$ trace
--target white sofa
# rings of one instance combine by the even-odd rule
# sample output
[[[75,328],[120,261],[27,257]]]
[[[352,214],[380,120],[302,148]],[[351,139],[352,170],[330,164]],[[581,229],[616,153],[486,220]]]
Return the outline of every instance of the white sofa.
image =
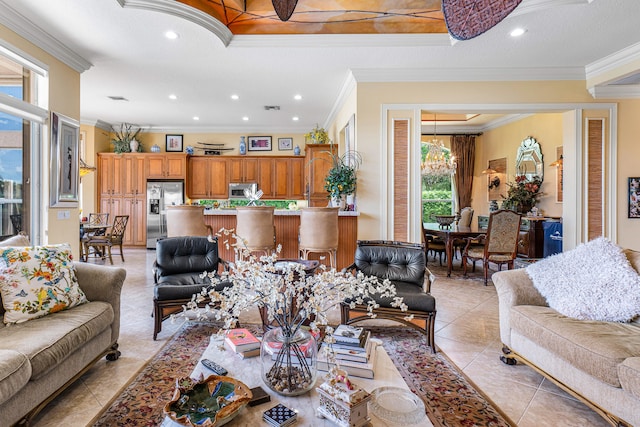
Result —
[[[525,269],[496,272],[492,277],[499,299],[500,334],[505,354],[502,358],[505,363],[514,364],[518,361],[527,364],[584,402],[615,426],[640,426],[640,319],[636,318],[632,322],[626,323],[579,320],[564,316],[548,306],[546,300],[534,286]],[[640,252],[626,250],[625,253],[636,271],[640,271]]]

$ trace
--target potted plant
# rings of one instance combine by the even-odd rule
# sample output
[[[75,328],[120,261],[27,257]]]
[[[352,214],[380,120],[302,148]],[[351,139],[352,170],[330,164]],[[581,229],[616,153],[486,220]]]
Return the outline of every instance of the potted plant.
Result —
[[[132,124],[122,123],[119,129],[112,127],[112,131],[116,136],[110,141],[114,146],[114,152],[118,154],[128,152],[143,152],[143,145],[136,139],[142,130],[140,127],[136,127]]]
[[[347,195],[355,194],[357,183],[357,178],[356,173],[361,163],[361,155],[355,151],[348,151],[341,156],[331,153],[332,165],[328,172],[325,182],[324,189],[329,192],[329,197],[335,202],[342,203]]]
[[[307,143],[316,144],[329,144],[332,142],[329,137],[328,133],[325,129],[320,127],[316,123],[316,127],[308,133],[305,134],[305,139]]]
[[[511,209],[521,213],[527,213],[534,207],[537,202],[539,196],[543,194],[540,191],[542,181],[539,177],[535,177],[529,182],[524,174],[515,177],[515,183],[509,183],[509,189],[503,203],[503,208]]]

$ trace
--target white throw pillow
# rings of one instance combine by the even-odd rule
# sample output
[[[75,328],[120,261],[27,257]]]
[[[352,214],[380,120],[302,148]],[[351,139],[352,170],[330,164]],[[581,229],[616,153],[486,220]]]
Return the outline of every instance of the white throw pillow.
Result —
[[[640,275],[634,270],[622,249],[607,239],[600,237],[569,251],[546,258],[528,266],[526,270],[534,285],[541,295],[545,297],[549,306],[565,316],[586,320],[627,322],[640,314]]]
[[[73,266],[71,249],[69,244],[28,247],[6,247],[0,248],[0,290],[5,311],[4,316],[4,323],[19,323],[60,311],[87,302],[86,296],[79,287]]]
[[[23,234],[17,234],[17,235],[10,237],[7,239],[0,242],[0,247],[15,246],[30,246],[30,244],[29,240],[27,236]]]

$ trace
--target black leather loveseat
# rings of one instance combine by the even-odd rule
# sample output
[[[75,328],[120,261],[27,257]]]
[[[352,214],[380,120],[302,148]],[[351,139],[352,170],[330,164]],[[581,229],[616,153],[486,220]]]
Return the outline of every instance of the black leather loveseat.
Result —
[[[206,277],[201,277],[204,272],[218,272],[222,269],[227,269],[227,262],[219,258],[217,238],[182,236],[160,239],[156,243],[156,260],[154,264],[154,283],[155,281],[153,307],[154,325],[154,341],[162,328],[162,321],[168,318],[171,314],[181,310],[183,305],[190,301],[193,295],[200,292],[203,288],[212,286],[210,279]],[[223,282],[215,286],[219,291],[230,283]]]
[[[393,299],[373,297],[380,306],[373,310],[377,318],[397,321],[418,330],[426,335],[431,351],[435,353],[434,329],[436,310],[435,298],[429,293],[432,279],[432,275],[426,267],[426,257],[424,245],[395,241],[363,240],[357,242],[357,246],[354,263],[345,269],[355,272],[359,271],[369,276],[375,276],[382,280],[387,279],[396,286],[396,296],[403,298],[403,303],[408,306],[408,311],[403,311],[391,305]],[[341,323],[349,324],[369,319],[366,305],[360,305],[350,306],[352,301],[348,300],[341,304]],[[410,315],[414,316],[412,320],[404,319]]]

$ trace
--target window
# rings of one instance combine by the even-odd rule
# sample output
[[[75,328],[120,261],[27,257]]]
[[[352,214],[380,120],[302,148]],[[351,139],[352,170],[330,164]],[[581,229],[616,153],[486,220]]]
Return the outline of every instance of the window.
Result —
[[[422,175],[422,222],[434,222],[433,215],[451,215],[454,213],[453,190],[453,181],[451,175],[437,176],[428,176]],[[422,162],[424,162],[426,156],[429,150],[429,144],[422,144],[421,149]],[[450,150],[445,148],[445,157],[448,159],[450,155]]]
[[[34,189],[42,188],[41,182],[42,172],[36,165],[42,165],[42,126],[49,112],[41,104],[46,103],[47,74],[44,68],[26,55],[8,46],[0,39],[0,238],[12,235],[22,230],[29,234],[34,245],[39,243],[42,218],[42,193],[32,194],[30,183],[36,183]]]

